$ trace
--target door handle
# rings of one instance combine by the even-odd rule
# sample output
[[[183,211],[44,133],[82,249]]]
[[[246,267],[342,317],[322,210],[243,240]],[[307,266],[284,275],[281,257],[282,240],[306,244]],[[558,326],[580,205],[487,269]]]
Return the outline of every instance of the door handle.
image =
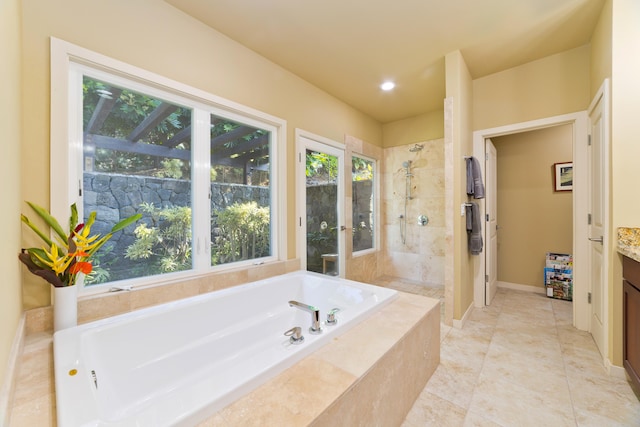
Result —
[[[598,243],[603,244],[603,236],[598,237],[600,238],[588,238],[590,241],[595,242],[600,242]]]
[[[346,226],[342,225],[344,226],[340,226],[340,231],[345,231],[346,230]]]

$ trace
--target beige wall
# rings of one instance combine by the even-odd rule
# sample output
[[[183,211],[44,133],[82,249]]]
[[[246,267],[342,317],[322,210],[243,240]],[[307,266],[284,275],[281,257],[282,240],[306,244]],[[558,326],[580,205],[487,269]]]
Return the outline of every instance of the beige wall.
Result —
[[[53,36],[245,105],[285,119],[288,127],[287,170],[294,171],[295,128],[300,128],[342,142],[346,134],[354,135],[376,146],[382,146],[382,126],[377,122],[192,18],[163,2],[152,0],[114,0],[107,3],[81,0],[64,0],[53,2],[25,0],[23,4],[23,112],[28,113],[29,121],[23,128],[23,145],[24,160],[21,177],[25,182],[21,198],[49,206],[49,37]],[[48,287],[36,278],[24,275],[25,307],[45,305],[49,303]],[[293,220],[288,223],[288,259],[295,258],[295,229]],[[295,183],[290,172],[288,176],[286,194],[295,194]],[[287,213],[292,217],[295,210],[294,198],[289,196]],[[18,210],[11,210],[10,215],[18,217]]]
[[[640,121],[638,117],[640,110],[640,85],[638,79],[640,75],[640,31],[640,3],[636,0],[612,0],[612,97],[611,170],[612,229],[613,233],[619,227],[640,227],[640,199],[637,184],[640,180],[640,169],[637,164],[640,157]],[[610,329],[610,356],[613,364],[622,365],[622,307],[621,258],[612,248],[612,276],[609,297]]]
[[[470,255],[467,246],[467,236],[465,226],[465,218],[456,214],[461,204],[467,201],[466,188],[466,174],[464,156],[469,156],[473,154],[472,132],[473,84],[470,74],[463,57],[459,50],[446,55],[445,59],[446,67],[446,90],[447,100],[452,103],[452,117],[447,117],[445,112],[445,159],[449,153],[451,163],[445,164],[445,168],[450,167],[451,182],[447,181],[445,185],[450,186],[450,193],[445,187],[445,192],[451,195],[452,206],[445,208],[452,226],[447,227],[447,238],[451,240],[453,246],[451,251],[447,250],[445,265],[445,296],[447,292],[452,279],[454,296],[453,319],[460,320],[473,302],[474,296],[474,268],[479,262],[479,257]],[[450,143],[450,155],[447,147]],[[449,175],[445,169],[445,177]],[[448,306],[445,312],[450,311]]]
[[[607,0],[604,5],[600,16],[591,38],[590,47],[590,99],[593,99],[604,80],[611,77],[612,69],[612,47],[611,43],[612,21],[612,0]]]
[[[439,139],[444,137],[444,110],[440,110],[384,124],[382,129],[383,133],[383,147],[394,147],[424,141]]]
[[[585,110],[590,104],[590,54],[589,45],[567,51],[484,77],[474,80],[473,85],[473,130],[479,130]]]
[[[20,0],[2,0],[0,4],[0,94],[0,140],[2,140],[2,154],[0,158],[0,180],[3,184],[2,193],[2,209],[0,209],[0,233],[2,240],[0,247],[0,269],[2,276],[0,287],[0,388],[4,382],[9,353],[21,313],[20,266],[17,257],[20,247],[21,226],[20,217],[20,142],[21,138],[20,125],[21,121],[20,102]],[[4,419],[4,414],[0,413],[0,424]]]
[[[500,227],[498,235],[498,280],[515,284],[534,286],[544,288],[543,273],[546,252],[572,253],[573,225],[572,192],[554,192],[553,163],[572,162],[573,125],[564,125],[534,131],[504,136],[492,139],[497,151],[498,223]]]

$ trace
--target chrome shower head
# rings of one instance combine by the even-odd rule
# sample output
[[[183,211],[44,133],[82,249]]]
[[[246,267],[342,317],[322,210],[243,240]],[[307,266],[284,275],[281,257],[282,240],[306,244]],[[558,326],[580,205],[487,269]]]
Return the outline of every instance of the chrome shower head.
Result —
[[[424,147],[424,144],[415,144],[414,147],[410,148],[409,151],[412,152],[417,152],[421,151]]]

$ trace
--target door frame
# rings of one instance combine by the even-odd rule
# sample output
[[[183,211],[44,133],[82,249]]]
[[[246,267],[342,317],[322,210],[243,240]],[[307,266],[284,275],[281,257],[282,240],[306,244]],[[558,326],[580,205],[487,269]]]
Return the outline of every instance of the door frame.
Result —
[[[485,159],[485,139],[567,124],[571,124],[573,128],[573,165],[574,181],[579,182],[586,182],[587,176],[587,159],[588,117],[587,110],[575,113],[562,115],[475,131],[473,133],[473,155],[479,159]],[[573,203],[573,248],[574,268],[573,309],[573,325],[579,329],[588,331],[591,314],[587,298],[588,290],[587,280],[588,270],[588,254],[587,247],[584,243],[588,236],[587,219],[588,207],[588,186],[575,186],[572,193]],[[474,306],[479,307],[484,307],[485,277],[485,268],[484,255],[476,263],[474,270]],[[484,198],[479,201],[482,217],[486,214]],[[482,176],[486,176],[485,162],[481,161]]]
[[[590,118],[593,111],[600,101],[602,104],[602,115],[603,137],[601,143],[603,147],[602,172],[603,188],[602,201],[604,205],[603,220],[603,248],[602,282],[603,290],[602,294],[603,302],[603,319],[602,356],[605,366],[610,372],[612,364],[609,359],[609,289],[608,285],[609,271],[609,255],[611,251],[612,242],[610,234],[610,217],[609,212],[610,194],[609,190],[610,178],[610,90],[609,82],[611,81],[607,78],[602,83],[591,102],[587,112],[589,131],[591,131],[591,125]],[[591,326],[593,306],[589,306],[589,330],[591,333]],[[587,253],[588,271],[591,272],[591,258],[590,253]],[[587,173],[591,168],[588,156],[586,156],[587,162]],[[588,292],[592,292],[590,280],[588,283]],[[589,198],[587,202],[589,210],[590,204],[590,195],[586,194]],[[587,227],[587,237],[595,237],[588,234],[589,231]],[[590,182],[591,177],[586,175]]]
[[[485,171],[485,197],[484,202],[486,217],[484,223],[483,238],[485,243],[484,262],[486,276],[485,281],[484,304],[489,306],[497,290],[497,242],[494,248],[492,234],[494,231],[496,242],[498,237],[497,233],[498,227],[496,220],[497,216],[497,150],[490,138],[485,138],[485,168],[491,157],[486,147],[491,146],[490,150],[494,152],[495,171],[489,180],[490,175]],[[487,201],[491,201],[493,206],[493,212],[486,213]],[[492,277],[491,270],[489,266],[493,265],[496,266],[494,273],[496,277]],[[487,226],[493,222],[496,229],[492,230]],[[491,194],[494,189],[496,194]]]
[[[338,269],[339,277],[345,278],[346,269],[345,240],[346,232],[340,228],[346,226],[345,221],[345,170],[344,166],[346,151],[346,145],[325,137],[297,128],[295,129],[296,151],[295,159],[296,165],[295,171],[296,191],[296,245],[301,269],[307,270],[307,256],[306,249],[307,245],[306,204],[306,159],[306,151],[308,147],[321,150],[326,149],[339,153],[338,163],[337,202],[338,200],[337,213]]]

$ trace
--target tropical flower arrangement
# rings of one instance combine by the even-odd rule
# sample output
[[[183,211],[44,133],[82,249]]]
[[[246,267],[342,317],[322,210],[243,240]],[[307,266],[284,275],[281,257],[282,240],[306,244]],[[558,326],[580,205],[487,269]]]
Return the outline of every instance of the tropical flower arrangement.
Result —
[[[34,212],[50,227],[54,234],[54,241],[25,216],[21,214],[21,220],[35,232],[45,243],[44,247],[23,249],[19,255],[20,261],[26,265],[30,272],[43,278],[55,287],[63,287],[76,285],[79,273],[88,274],[94,269],[90,259],[114,234],[140,219],[142,214],[136,214],[121,221],[114,225],[110,232],[103,236],[97,234],[91,235],[91,228],[95,221],[97,213],[92,211],[85,223],[78,223],[78,214],[76,204],[71,204],[71,214],[69,220],[69,233],[65,232],[59,223],[47,210],[31,202],[27,202]]]

